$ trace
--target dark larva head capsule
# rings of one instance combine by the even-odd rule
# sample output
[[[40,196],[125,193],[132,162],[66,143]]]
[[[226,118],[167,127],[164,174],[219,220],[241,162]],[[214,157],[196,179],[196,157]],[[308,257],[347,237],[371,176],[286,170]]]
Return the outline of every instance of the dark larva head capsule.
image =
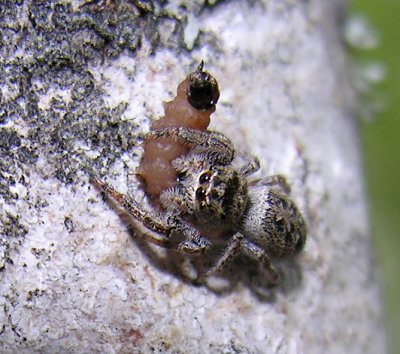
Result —
[[[187,91],[187,97],[190,104],[195,108],[201,110],[206,110],[210,108],[216,104],[219,98],[220,93],[219,92],[218,84],[215,78],[208,73],[207,71],[203,71],[203,67],[204,63],[202,61],[196,70],[192,73],[189,76]]]

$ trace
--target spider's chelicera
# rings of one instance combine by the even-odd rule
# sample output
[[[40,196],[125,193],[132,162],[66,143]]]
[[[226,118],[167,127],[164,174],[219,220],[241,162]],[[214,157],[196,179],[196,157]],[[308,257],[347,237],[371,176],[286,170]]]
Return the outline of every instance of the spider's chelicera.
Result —
[[[173,248],[186,254],[202,254],[210,248],[215,240],[228,240],[225,251],[210,269],[199,276],[199,281],[222,270],[239,252],[244,252],[257,260],[266,271],[271,282],[277,283],[278,275],[272,263],[272,259],[290,257],[302,250],[306,240],[306,228],[304,220],[294,202],[288,198],[289,188],[284,178],[280,175],[276,175],[252,182],[247,182],[247,177],[259,169],[258,159],[254,157],[246,157],[242,167],[236,169],[232,163],[236,152],[230,140],[221,133],[195,130],[181,127],[151,131],[147,136],[153,139],[167,139],[172,140],[189,148],[189,153],[175,159],[172,163],[177,172],[177,180],[175,186],[163,192],[160,196],[162,211],[143,208],[141,204],[130,197],[120,193],[111,186],[97,177],[92,178],[95,185],[124,208],[132,218],[135,226],[147,240],[164,247]]]

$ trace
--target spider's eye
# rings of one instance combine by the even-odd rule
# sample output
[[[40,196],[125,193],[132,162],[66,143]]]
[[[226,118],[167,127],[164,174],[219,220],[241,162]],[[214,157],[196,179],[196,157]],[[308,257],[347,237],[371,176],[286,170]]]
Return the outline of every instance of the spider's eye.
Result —
[[[205,190],[203,188],[199,187],[196,191],[196,199],[201,201],[205,199],[205,194],[206,196]]]
[[[203,183],[209,182],[212,174],[211,171],[208,171],[204,173],[200,176],[199,181],[200,184],[205,184]]]
[[[179,182],[185,179],[186,177],[186,173],[184,172],[179,172],[176,177],[176,180]]]

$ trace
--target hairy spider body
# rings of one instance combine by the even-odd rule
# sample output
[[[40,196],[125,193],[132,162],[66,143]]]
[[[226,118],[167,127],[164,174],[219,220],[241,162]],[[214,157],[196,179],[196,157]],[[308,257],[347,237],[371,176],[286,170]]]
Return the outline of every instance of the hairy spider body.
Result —
[[[306,238],[306,229],[304,221],[294,202],[287,197],[288,187],[284,178],[278,175],[268,177],[252,183],[247,183],[247,177],[259,169],[259,161],[253,157],[247,157],[246,162],[239,170],[232,165],[235,151],[230,140],[220,133],[183,128],[166,128],[166,129],[151,131],[147,136],[153,139],[169,139],[186,146],[189,150],[188,154],[173,160],[173,166],[177,172],[177,180],[175,186],[163,192],[159,198],[164,210],[161,215],[154,210],[148,211],[133,199],[118,192],[97,177],[93,177],[93,182],[108,195],[121,205],[132,218],[142,233],[148,240],[161,246],[174,248],[182,252],[193,254],[203,254],[212,244],[212,240],[217,238],[230,240],[225,252],[212,268],[204,274],[198,275],[201,279],[222,270],[241,250],[255,258],[263,266],[272,282],[277,282],[278,276],[271,262],[271,258],[282,258],[292,256],[303,249]]]
[[[240,230],[244,233],[249,240],[257,244],[267,251],[270,256],[274,258],[282,258],[289,257],[297,253],[303,249],[306,240],[305,233],[305,225],[295,204],[283,194],[277,191],[267,187],[254,187],[250,190],[249,197],[250,203],[243,217]]]
[[[237,221],[239,221],[245,209],[247,201],[247,183],[235,169],[228,169],[224,166],[210,165],[207,158],[195,155],[178,159],[173,163],[179,174],[179,180],[176,187],[165,192],[160,197],[161,203],[166,210],[173,210],[179,213],[198,228],[207,230],[214,229],[221,232],[237,226]]]

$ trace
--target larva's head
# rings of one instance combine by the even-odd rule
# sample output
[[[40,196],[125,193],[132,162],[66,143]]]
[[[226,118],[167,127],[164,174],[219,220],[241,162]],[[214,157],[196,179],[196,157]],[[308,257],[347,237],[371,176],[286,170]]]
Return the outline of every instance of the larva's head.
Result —
[[[219,98],[220,93],[219,92],[218,84],[216,79],[206,71],[203,71],[204,62],[202,61],[196,70],[190,74],[189,74],[187,82],[187,97],[190,104],[195,108],[201,110],[207,110],[213,107],[217,102]]]

